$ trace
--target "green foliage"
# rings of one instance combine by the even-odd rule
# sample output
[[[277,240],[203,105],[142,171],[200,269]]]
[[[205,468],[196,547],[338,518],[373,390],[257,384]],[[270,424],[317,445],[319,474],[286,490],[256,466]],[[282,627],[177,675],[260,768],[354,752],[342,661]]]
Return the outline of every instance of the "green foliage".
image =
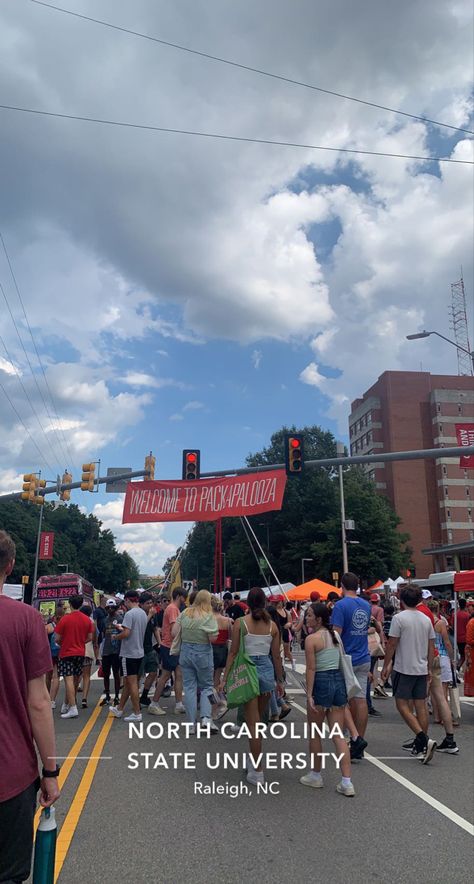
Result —
[[[332,571],[342,572],[342,549],[338,471],[329,467],[305,468],[302,475],[288,478],[282,510],[253,517],[249,520],[279,579],[297,584],[301,583],[301,558],[311,558],[315,561],[305,563],[305,579],[316,577],[332,583]],[[347,537],[360,543],[348,546],[349,566],[369,584],[379,578],[396,577],[408,566],[411,551],[406,545],[409,537],[397,531],[399,520],[386,498],[378,494],[363,470],[357,467],[347,467],[344,472],[346,518],[356,520],[356,531]],[[240,581],[235,588],[243,590],[252,585],[263,585],[262,576],[239,519],[224,519],[222,551],[226,554],[226,573]],[[272,435],[269,447],[247,457],[248,467],[284,463],[284,433],[303,432],[305,439],[305,460],[336,457],[336,441],[333,435],[317,426],[298,428],[294,426],[283,428]],[[209,587],[214,581],[214,523],[197,522],[191,533],[183,561],[183,579],[199,578],[199,588]],[[264,571],[268,583],[276,583],[270,572]]]
[[[102,531],[100,521],[93,515],[84,515],[75,504],[55,508],[51,503],[44,503],[42,531],[53,531],[55,535],[53,560],[39,561],[38,576],[61,573],[58,563],[67,564],[69,571],[81,574],[98,589],[108,592],[126,591],[129,580],[132,587],[139,585],[138,567],[128,553],[116,550],[113,534],[109,530]],[[29,503],[12,500],[0,502],[0,527],[10,533],[17,547],[16,562],[10,581],[20,583],[22,575],[30,575],[30,583],[33,578],[39,515],[39,508]]]

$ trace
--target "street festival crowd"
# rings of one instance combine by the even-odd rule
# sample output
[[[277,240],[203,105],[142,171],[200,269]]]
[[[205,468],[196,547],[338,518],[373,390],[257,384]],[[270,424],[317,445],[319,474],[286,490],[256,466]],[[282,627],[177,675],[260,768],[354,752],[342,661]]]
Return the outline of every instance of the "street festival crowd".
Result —
[[[437,753],[458,754],[454,731],[459,722],[459,685],[463,683],[465,697],[474,697],[474,598],[459,597],[457,614],[457,648],[453,641],[453,613],[450,601],[435,601],[430,592],[408,582],[386,598],[360,589],[358,576],[350,572],[342,575],[341,593],[330,593],[323,602],[316,591],[305,605],[288,602],[283,594],[267,598],[259,586],[250,590],[244,603],[238,594],[225,592],[222,599],[203,590],[189,592],[178,586],[169,595],[129,590],[122,596],[103,598],[95,611],[79,596],[71,598],[68,614],[57,601],[54,616],[42,616],[35,609],[4,596],[1,590],[15,563],[15,546],[9,534],[0,530],[0,771],[0,882],[24,881],[30,873],[34,814],[39,790],[41,807],[49,807],[59,798],[58,769],[50,764],[56,757],[53,715],[62,678],[65,692],[59,711],[62,719],[78,718],[80,708],[87,708],[91,669],[96,661],[105,688],[101,702],[117,720],[140,723],[143,715],[165,716],[172,710],[161,703],[174,692],[174,713],[183,716],[189,737],[216,734],[230,709],[237,708],[237,723],[226,722],[227,729],[249,740],[245,778],[253,785],[264,784],[263,727],[284,719],[293,711],[286,690],[285,664],[296,672],[293,648],[304,650],[310,766],[299,782],[311,788],[323,788],[321,732],[325,722],[340,762],[341,778],[335,788],[343,797],[355,796],[350,766],[364,758],[368,717],[380,715],[373,702],[393,696],[399,713],[411,733],[401,747],[426,766]],[[430,735],[429,716],[445,730],[440,740]],[[44,768],[39,777],[36,747]]]

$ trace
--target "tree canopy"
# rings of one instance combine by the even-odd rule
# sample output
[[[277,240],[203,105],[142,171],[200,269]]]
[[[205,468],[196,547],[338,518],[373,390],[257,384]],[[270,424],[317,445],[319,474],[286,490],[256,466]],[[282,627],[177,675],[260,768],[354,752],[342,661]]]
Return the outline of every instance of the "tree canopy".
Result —
[[[77,505],[72,504],[55,508],[53,504],[44,502],[42,530],[55,532],[53,559],[39,561],[38,576],[62,573],[57,564],[67,564],[69,571],[77,573],[89,580],[97,589],[107,592],[123,592],[130,586],[139,586],[138,567],[129,554],[117,550],[112,532],[108,530],[101,530],[102,523],[92,514],[84,515]],[[11,535],[16,545],[16,564],[9,582],[20,583],[22,575],[29,575],[31,586],[34,570],[39,514],[39,508],[29,503],[16,500],[0,501],[0,527]]]
[[[305,468],[301,475],[288,478],[282,510],[252,517],[248,519],[280,581],[300,584],[303,558],[313,559],[305,563],[305,579],[316,577],[332,583],[332,572],[343,573],[339,486],[337,470],[330,467]],[[355,520],[356,528],[349,538],[359,542],[348,546],[349,567],[369,584],[379,578],[396,577],[410,564],[411,551],[407,544],[409,536],[398,531],[400,521],[386,498],[378,494],[373,483],[362,468],[348,466],[344,471],[344,490],[346,518]],[[224,519],[222,529],[222,549],[225,556],[226,574],[232,578],[232,588],[243,590],[250,585],[262,585],[262,574],[239,519]],[[283,427],[272,435],[270,444],[261,451],[247,457],[247,466],[259,466],[284,462],[284,434],[293,432],[304,433],[305,460],[336,457],[336,441],[332,433],[317,426],[300,427]],[[214,579],[214,523],[197,522],[192,530],[183,559],[183,578],[188,579],[198,577],[200,587],[209,587]],[[276,583],[266,566],[264,572],[269,583]]]

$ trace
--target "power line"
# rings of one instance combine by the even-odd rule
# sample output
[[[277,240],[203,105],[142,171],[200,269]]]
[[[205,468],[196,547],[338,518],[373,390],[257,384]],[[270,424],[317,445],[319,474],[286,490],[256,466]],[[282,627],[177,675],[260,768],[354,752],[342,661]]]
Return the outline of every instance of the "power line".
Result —
[[[419,115],[414,114],[351,96],[271,72],[194,49],[111,23],[88,16],[39,0],[30,0],[36,4],[69,15],[73,17],[98,24],[105,27],[162,45],[195,55],[230,66],[258,74],[267,77],[346,100],[389,112],[434,125],[469,134],[474,134],[474,131],[441,122]]]
[[[47,442],[51,449],[54,459],[57,460],[57,455],[54,451],[51,441],[48,437],[33,403],[24,385],[20,375],[10,355],[4,340],[0,336],[0,341],[4,348],[8,358],[16,374],[29,403],[33,413],[35,416],[41,431],[44,435]],[[34,380],[40,395],[42,395],[39,389],[36,378],[31,365],[27,352],[20,334],[13,314],[4,288],[0,281],[0,290],[2,294],[17,334],[19,341],[24,353]],[[48,469],[52,469],[47,462]]]
[[[61,113],[22,107],[14,105],[0,104],[0,109],[55,118],[86,122],[125,128],[191,136],[229,141],[287,147],[343,153],[354,155],[362,155],[386,157],[428,162],[437,162],[474,165],[474,161],[432,156],[410,155],[389,152],[316,145],[230,135],[142,124],[78,115]]]
[[[65,446],[54,423],[55,419],[60,427],[60,420],[55,402],[49,385],[41,358],[37,348],[36,344],[21,295],[13,268],[1,230],[0,231],[0,238],[12,278],[29,332],[42,373],[46,387],[50,397],[53,408],[53,415],[50,414],[48,406],[42,395],[42,399],[48,416],[52,423],[53,429],[61,449],[62,455],[74,466],[73,459],[66,436],[63,430],[62,431],[64,438]]]

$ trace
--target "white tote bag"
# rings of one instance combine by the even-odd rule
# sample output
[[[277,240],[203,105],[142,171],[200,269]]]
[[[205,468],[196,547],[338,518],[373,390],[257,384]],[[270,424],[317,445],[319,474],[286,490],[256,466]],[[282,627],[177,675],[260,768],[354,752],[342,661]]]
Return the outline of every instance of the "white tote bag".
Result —
[[[361,691],[360,683],[354,673],[353,669],[351,656],[345,653],[343,645],[339,635],[335,630],[335,634],[338,642],[340,655],[340,669],[344,678],[348,700],[352,699],[355,695]]]

